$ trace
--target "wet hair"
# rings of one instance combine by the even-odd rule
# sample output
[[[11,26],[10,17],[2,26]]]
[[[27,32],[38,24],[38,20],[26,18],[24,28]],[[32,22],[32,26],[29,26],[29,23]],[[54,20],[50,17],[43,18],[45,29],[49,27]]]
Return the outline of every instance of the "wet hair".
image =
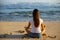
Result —
[[[34,26],[37,27],[38,27],[40,23],[39,18],[39,10],[38,9],[34,9],[33,12],[33,16]]]

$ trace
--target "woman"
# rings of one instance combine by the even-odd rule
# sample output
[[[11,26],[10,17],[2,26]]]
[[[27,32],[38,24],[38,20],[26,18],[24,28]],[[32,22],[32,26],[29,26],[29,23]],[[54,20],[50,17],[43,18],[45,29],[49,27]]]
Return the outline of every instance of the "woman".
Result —
[[[44,26],[43,21],[40,17],[39,19],[40,15],[39,17],[39,10],[38,9],[34,9],[32,15],[33,15],[33,19],[30,20],[28,25],[25,29],[27,33],[27,35],[28,33],[30,37],[36,38],[40,38],[41,34],[45,33],[45,24]],[[31,30],[30,28],[31,25]]]

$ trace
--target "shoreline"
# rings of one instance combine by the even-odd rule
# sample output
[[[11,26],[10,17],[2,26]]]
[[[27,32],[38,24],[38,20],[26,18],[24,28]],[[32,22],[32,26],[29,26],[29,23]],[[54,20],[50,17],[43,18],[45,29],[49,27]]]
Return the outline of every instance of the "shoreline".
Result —
[[[0,21],[1,22],[30,22],[28,21]],[[48,21],[42,20],[45,22],[60,22],[60,21]]]

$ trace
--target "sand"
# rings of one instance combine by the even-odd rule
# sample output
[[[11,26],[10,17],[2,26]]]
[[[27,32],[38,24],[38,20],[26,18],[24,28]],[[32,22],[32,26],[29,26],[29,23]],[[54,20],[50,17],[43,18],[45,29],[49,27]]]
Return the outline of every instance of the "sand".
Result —
[[[9,34],[12,33],[13,35],[15,34],[19,34],[21,33],[16,33],[13,31],[21,30],[25,30],[24,27],[27,26],[28,22],[0,22],[0,34],[7,34],[5,33]],[[48,21],[50,22],[46,21],[44,22],[46,26],[46,32],[47,34],[52,36],[56,35],[56,38],[52,39],[53,38],[43,38],[42,40],[60,40],[60,22],[52,21]],[[5,38],[0,38],[0,40],[39,40],[41,39],[21,39],[19,38],[17,39],[13,38],[15,39]],[[26,33],[26,32],[25,31],[25,33]]]

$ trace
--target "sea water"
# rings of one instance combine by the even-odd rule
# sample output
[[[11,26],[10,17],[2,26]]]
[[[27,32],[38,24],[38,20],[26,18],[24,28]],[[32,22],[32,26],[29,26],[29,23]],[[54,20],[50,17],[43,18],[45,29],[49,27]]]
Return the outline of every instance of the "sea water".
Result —
[[[23,4],[16,4],[12,5],[14,4],[6,5],[2,5],[4,6],[0,5],[0,21],[28,21],[33,18],[32,15],[32,13],[34,9],[38,9],[40,12],[40,18],[41,18],[45,21],[60,21],[60,4],[54,4],[56,5],[52,4],[51,5],[47,4],[42,4],[38,3],[32,4],[34,3],[30,4],[26,4],[22,3]],[[17,7],[17,5],[18,5],[18,6]]]

